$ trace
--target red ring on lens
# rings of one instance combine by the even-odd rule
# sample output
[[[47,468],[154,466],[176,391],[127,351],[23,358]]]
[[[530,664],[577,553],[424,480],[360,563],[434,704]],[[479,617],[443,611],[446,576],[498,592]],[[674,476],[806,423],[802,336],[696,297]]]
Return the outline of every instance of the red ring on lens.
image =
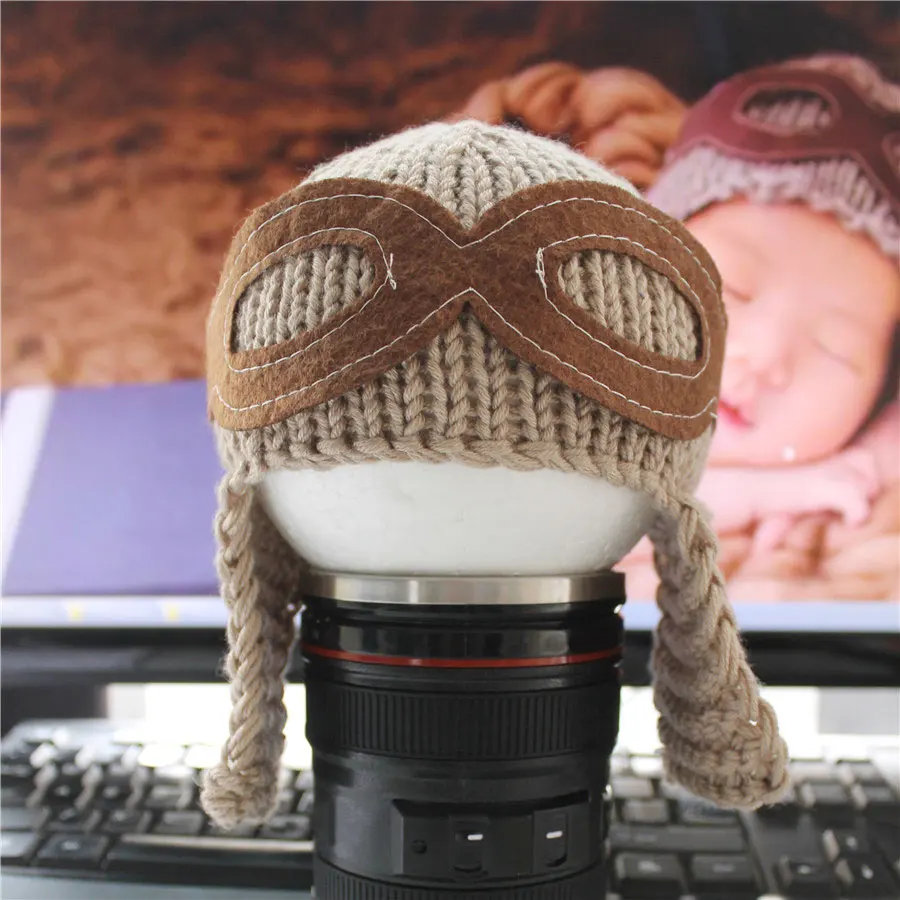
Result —
[[[448,669],[511,669],[570,665],[598,661],[604,659],[620,659],[622,650],[621,646],[594,651],[560,656],[528,658],[499,658],[495,659],[463,658],[454,659],[444,658],[426,658],[380,655],[331,649],[304,642],[302,646],[302,652],[330,659],[368,664],[402,667]]]

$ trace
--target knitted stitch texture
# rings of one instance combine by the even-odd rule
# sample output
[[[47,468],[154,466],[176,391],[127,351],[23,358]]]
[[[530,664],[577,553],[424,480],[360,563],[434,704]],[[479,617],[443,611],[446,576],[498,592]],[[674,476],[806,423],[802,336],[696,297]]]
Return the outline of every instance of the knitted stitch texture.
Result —
[[[708,206],[742,196],[760,203],[802,202],[818,211],[834,214],[847,230],[867,234],[886,255],[900,261],[900,220],[888,200],[854,159],[837,157],[798,162],[760,163],[733,157],[702,143],[665,165],[656,182],[648,191],[649,201],[676,218],[686,219]],[[807,92],[788,90],[755,99],[743,112],[762,126],[775,127],[781,133],[801,133],[823,128],[831,123],[833,114],[825,100]],[[895,112],[900,111],[900,86],[883,80],[875,67],[863,59],[847,56],[822,56],[793,62],[789,66],[829,72],[843,78],[869,100],[871,106]],[[894,162],[900,170],[900,145],[892,148]]]
[[[446,462],[529,471],[546,468],[597,477],[644,492],[652,498],[658,514],[652,532],[661,579],[658,601],[663,613],[654,648],[655,693],[668,772],[696,793],[732,807],[754,807],[774,800],[786,789],[786,750],[770,707],[760,699],[715,562],[718,548],[705,513],[692,497],[705,460],[712,430],[692,441],[674,441],[623,418],[511,355],[467,312],[428,346],[373,381],[276,424],[240,432],[214,427],[225,468],[217,525],[223,594],[230,609],[228,673],[232,683],[233,713],[221,763],[206,774],[202,804],[214,820],[225,826],[264,819],[275,805],[284,718],[282,674],[294,639],[295,588],[304,563],[292,556],[257,503],[256,488],[267,472],[282,468],[325,468],[384,460]],[[409,185],[431,195],[470,228],[490,206],[524,187],[561,179],[595,180],[633,189],[600,166],[557,143],[506,128],[467,122],[428,125],[346,154],[316,169],[309,178],[360,177]],[[620,335],[649,349],[684,360],[697,357],[697,315],[669,281],[628,256],[592,250],[574,255],[560,270],[561,285],[574,301]],[[251,284],[239,301],[232,340],[237,350],[266,346],[312,328],[364,295],[372,280],[372,264],[355,248],[324,247],[279,263]]]

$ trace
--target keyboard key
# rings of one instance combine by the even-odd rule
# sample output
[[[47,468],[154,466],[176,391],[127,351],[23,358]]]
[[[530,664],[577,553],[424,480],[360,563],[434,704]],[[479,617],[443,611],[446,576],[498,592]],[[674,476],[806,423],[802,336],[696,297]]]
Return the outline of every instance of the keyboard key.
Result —
[[[893,790],[886,782],[882,784],[856,784],[851,789],[851,795],[855,806],[868,818],[881,818],[888,822],[900,823],[900,802]]]
[[[845,786],[837,782],[807,782],[801,785],[798,792],[802,804],[811,811],[820,825],[841,826],[852,825],[855,818],[855,812],[850,801],[850,794]]]
[[[789,900],[817,896],[815,887],[817,867],[825,871],[829,878],[826,889],[819,900],[826,900],[834,895],[835,885],[822,843],[822,830],[808,813],[802,812],[794,822],[788,823],[764,818],[757,815],[742,816],[742,824],[747,832],[748,842],[760,871],[773,881],[771,894]],[[793,883],[799,881],[799,888],[793,892],[780,889],[786,881]],[[804,892],[805,880],[812,880],[813,887]],[[799,865],[806,867],[799,874],[795,869]]]
[[[838,897],[837,889],[829,867],[822,862],[811,860],[794,860],[783,856],[778,865],[778,874],[782,889],[792,898],[814,898],[814,900],[824,900]]]
[[[713,854],[740,853],[746,849],[746,842],[741,828],[722,827],[717,829],[689,827],[680,825],[661,827],[639,826],[611,824],[609,831],[610,846],[613,850],[632,851],[654,851],[662,853],[706,853]]]
[[[629,800],[622,804],[621,817],[624,822],[636,825],[666,825],[670,820],[668,803],[664,800],[657,799],[653,800]]]
[[[192,768],[180,763],[150,770],[153,784],[191,785],[197,782],[197,772]]]
[[[655,795],[653,782],[649,780],[625,776],[621,777],[614,777],[611,782],[613,795],[618,801],[654,799]]]
[[[839,774],[847,783],[854,782],[865,784],[883,784],[885,779],[882,773],[872,762],[865,760],[841,760],[838,765]]]
[[[53,832],[86,832],[91,830],[101,818],[101,813],[97,810],[69,807],[58,811],[45,825],[46,830]]]
[[[829,763],[822,760],[795,760],[790,763],[789,768],[792,780],[796,783],[811,781],[824,782],[833,781],[836,777],[836,768]]]
[[[7,766],[26,765],[33,771],[30,761],[35,748],[27,745],[12,746],[0,752],[0,773],[4,773]]]
[[[42,801],[45,805],[53,807],[65,806],[73,804],[80,795],[83,789],[80,782],[69,782],[56,784],[43,794]]]
[[[835,873],[840,883],[842,900],[846,898],[881,898],[898,895],[898,886],[887,867],[877,856],[861,856],[840,860],[835,867]]]
[[[259,834],[260,838],[292,840],[308,840],[312,834],[310,817],[304,815],[291,815],[287,816],[273,816],[260,830]]]
[[[152,820],[152,814],[146,811],[127,809],[117,809],[108,813],[100,828],[102,832],[109,834],[140,833],[146,832]]]
[[[84,769],[94,766],[105,767],[120,760],[124,752],[124,747],[108,744],[88,744],[81,748],[75,758],[75,763]]]
[[[312,881],[310,847],[309,843],[281,841],[278,848],[259,846],[259,839],[245,840],[202,837],[195,838],[171,837],[172,845],[165,844],[167,837],[154,835],[124,837],[107,853],[105,870],[157,882],[163,872],[167,881],[201,884],[225,884],[229,886],[248,886],[291,889],[295,891],[308,890]],[[151,838],[155,843],[145,845],[140,842]]]
[[[758,895],[758,885],[752,861],[746,855],[698,855],[693,857],[690,864],[692,884],[694,890],[704,896],[714,894],[737,898],[748,894],[755,900]]]
[[[296,806],[296,812],[305,815],[311,815],[313,811],[315,799],[314,791],[310,789],[303,792]]]
[[[25,806],[29,797],[33,791],[33,786],[29,783],[25,783],[11,786],[0,785],[0,809],[7,809],[21,807]]]
[[[666,781],[662,781],[659,786],[660,794],[666,799],[677,802],[684,801],[697,800],[698,798],[681,785]]]
[[[781,825],[792,826],[796,824],[803,811],[799,804],[792,788],[781,802],[768,806],[764,806],[756,810],[756,815],[760,820],[773,825]]]
[[[57,767],[61,768],[66,765],[74,765],[81,748],[77,747],[62,747],[56,746],[52,760]]]
[[[59,752],[57,747],[49,742],[45,742],[36,747],[33,751],[30,758],[31,765],[37,769],[43,768],[47,764],[55,761]]]
[[[900,826],[896,823],[869,822],[868,831],[871,841],[888,864],[900,878]]]
[[[156,834],[181,835],[197,835],[202,831],[206,821],[203,813],[191,811],[165,811],[151,831]]]
[[[120,751],[115,759],[105,766],[104,772],[105,780],[128,780],[135,774],[137,767],[137,762],[143,748],[137,745],[118,747]]]
[[[684,881],[682,867],[675,855],[623,853],[616,857],[614,865],[618,889],[624,900],[643,900],[653,898],[664,900],[677,900],[681,895]]]
[[[32,831],[39,829],[47,817],[47,811],[40,809],[26,808],[0,809],[0,829],[5,832]]]
[[[846,787],[838,782],[832,781],[828,782],[806,782],[799,787],[799,796],[802,803],[809,808],[824,806],[848,806],[850,802],[850,795]]]
[[[833,862],[842,857],[853,857],[871,853],[871,846],[865,834],[860,831],[849,829],[829,829],[823,833],[823,843],[829,860]]]
[[[82,793],[84,786],[82,781],[83,773],[79,772],[62,775],[57,767],[50,765],[43,769],[35,776],[35,783],[41,793],[41,801],[48,806],[68,806],[73,805],[77,797]]]
[[[115,809],[124,806],[133,792],[130,783],[125,782],[123,783],[105,783],[98,788],[93,799],[93,804],[96,808],[103,809]]]
[[[109,845],[109,839],[100,835],[90,834],[60,834],[51,836],[38,853],[36,858],[38,863],[50,867],[98,868]]]
[[[40,842],[40,837],[31,833],[21,832],[4,832],[0,833],[0,862],[3,866],[10,865],[27,865],[30,861]]]
[[[15,784],[31,784],[36,771],[26,760],[25,762],[5,762],[0,765],[0,778],[5,786]]]
[[[280,815],[286,815],[294,812],[297,801],[297,795],[293,790],[288,788],[280,791],[277,800],[275,814]]]
[[[181,786],[164,784],[162,785],[154,785],[149,791],[143,801],[142,806],[147,809],[156,810],[173,810],[184,809],[190,804],[193,794]]]
[[[213,825],[209,826],[206,833],[212,836],[231,838],[250,838],[255,835],[259,827],[258,825],[243,823],[228,829]]]
[[[739,826],[739,819],[735,811],[721,809],[706,801],[697,799],[695,800],[683,800],[678,803],[678,818],[684,825],[701,826],[713,826],[718,827],[724,825]]]

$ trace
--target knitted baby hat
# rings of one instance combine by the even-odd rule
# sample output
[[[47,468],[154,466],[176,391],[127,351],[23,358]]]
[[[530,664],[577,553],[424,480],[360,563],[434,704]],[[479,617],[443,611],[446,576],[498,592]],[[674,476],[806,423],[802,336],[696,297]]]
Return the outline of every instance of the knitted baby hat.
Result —
[[[886,81],[870,62],[847,55],[824,55],[750,70],[721,83],[695,105],[686,118],[680,136],[669,150],[665,166],[647,196],[656,206],[683,220],[712,204],[743,196],[759,203],[802,202],[816,210],[833,214],[846,229],[868,235],[887,256],[900,260],[900,85]]]
[[[725,805],[750,808],[776,799],[786,787],[786,752],[772,708],[760,698],[716,564],[717,544],[706,513],[693,497],[711,438],[726,327],[717,272],[707,254],[682,226],[645,203],[628,183],[562,144],[505,127],[468,121],[415,128],[338,157],[316,169],[299,187],[253,213],[234,240],[208,324],[209,406],[224,467],[216,526],[219,574],[229,614],[227,663],[233,706],[222,762],[206,774],[202,803],[214,820],[225,825],[267,817],[275,804],[285,721],[282,678],[290,656],[304,562],[288,547],[261,506],[257,489],[267,471],[408,460],[581,473],[646,493],[658,511],[651,531],[661,583],[657,599],[662,611],[654,647],[655,695],[668,773],[693,791]]]

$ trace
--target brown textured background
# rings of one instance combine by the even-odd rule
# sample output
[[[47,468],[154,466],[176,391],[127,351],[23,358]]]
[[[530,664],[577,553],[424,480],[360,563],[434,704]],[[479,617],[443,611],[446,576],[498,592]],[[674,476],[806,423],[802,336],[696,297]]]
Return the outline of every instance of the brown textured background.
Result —
[[[203,320],[229,238],[251,208],[294,185],[315,162],[382,134],[449,114],[481,84],[541,60],[560,59],[588,67],[623,65],[645,68],[687,99],[697,97],[719,77],[749,65],[824,49],[858,50],[896,68],[900,55],[897,3],[692,4],[688,3],[126,3],[5,3],[2,11],[2,373],[4,388],[39,381],[86,383],[202,377]]]

